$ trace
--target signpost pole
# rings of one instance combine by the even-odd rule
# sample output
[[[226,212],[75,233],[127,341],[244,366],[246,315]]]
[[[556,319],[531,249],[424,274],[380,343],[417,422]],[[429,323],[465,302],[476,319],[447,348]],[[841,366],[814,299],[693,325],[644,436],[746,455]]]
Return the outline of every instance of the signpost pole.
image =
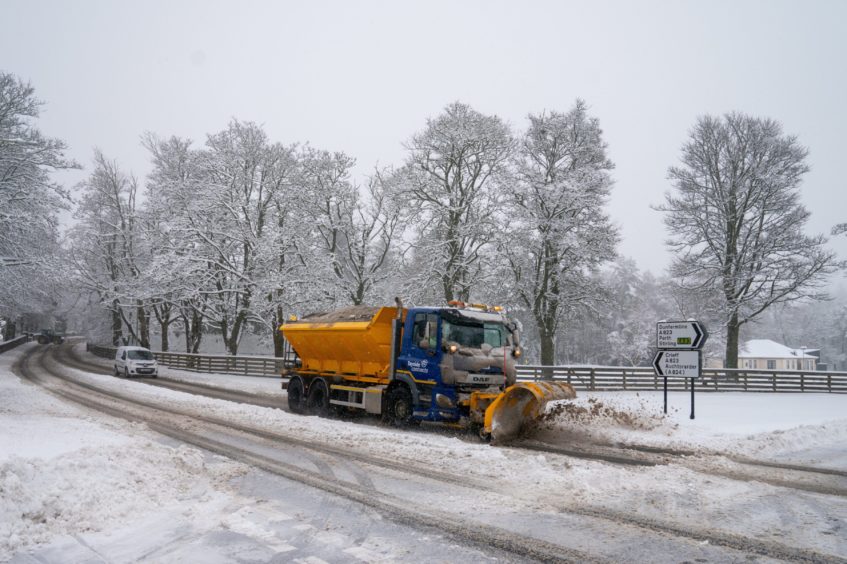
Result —
[[[664,393],[664,414],[668,414],[667,404],[668,384],[668,380],[666,376],[663,378],[664,382],[664,387],[663,385]]]
[[[691,408],[690,419],[695,419],[695,383],[694,379],[690,379],[691,393]]]

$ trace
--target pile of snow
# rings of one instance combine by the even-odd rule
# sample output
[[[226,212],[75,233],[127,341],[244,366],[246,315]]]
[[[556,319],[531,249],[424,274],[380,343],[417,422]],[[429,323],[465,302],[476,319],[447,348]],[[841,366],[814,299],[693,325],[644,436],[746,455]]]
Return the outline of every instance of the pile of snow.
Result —
[[[233,476],[233,464],[221,461],[208,464],[200,450],[188,447],[169,448],[147,441],[133,441],[128,446],[89,447],[51,459],[11,457],[0,466],[0,559],[30,545],[46,542],[58,535],[100,530],[141,518],[152,512],[181,513],[191,505],[215,503],[225,499],[208,480],[221,484]]]
[[[64,403],[21,381],[11,373],[11,364],[32,345],[24,345],[21,349],[0,354],[0,397],[4,398],[0,413],[0,560],[7,561],[17,552],[62,536],[101,530],[154,516],[173,523],[176,517],[197,521],[220,512],[216,508],[230,501],[227,482],[244,471],[246,467],[187,446],[172,447],[158,442],[162,439],[142,425],[128,423],[109,417],[100,417],[86,410]]]

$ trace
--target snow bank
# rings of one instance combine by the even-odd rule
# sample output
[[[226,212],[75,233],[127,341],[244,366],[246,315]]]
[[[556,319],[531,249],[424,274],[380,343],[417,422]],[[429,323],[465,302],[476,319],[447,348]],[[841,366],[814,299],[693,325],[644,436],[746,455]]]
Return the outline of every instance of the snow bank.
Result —
[[[0,466],[0,560],[25,547],[51,540],[57,535],[100,530],[139,519],[151,512],[180,513],[190,505],[208,503],[222,496],[214,490],[214,483],[224,481],[233,475],[233,465],[225,462],[207,463],[201,451],[187,447],[170,448],[148,441],[136,440],[125,446],[88,447],[47,460],[12,457]]]
[[[52,540],[58,536],[101,530],[157,515],[168,522],[199,509],[196,518],[202,518],[203,510],[229,500],[226,482],[243,471],[243,466],[186,446],[172,447],[157,442],[159,438],[143,425],[127,423],[66,404],[21,381],[11,373],[11,366],[31,345],[25,345],[18,350],[0,354],[0,396],[4,400],[0,412],[0,561],[7,561],[17,552]]]
[[[662,392],[597,392],[582,394],[572,403],[557,402],[550,404],[544,426],[545,436],[578,434],[582,439],[609,442],[628,442],[660,446],[727,451],[752,455],[785,457],[817,447],[828,448],[847,444],[847,395],[816,393],[696,393],[695,398],[695,420],[690,419],[690,395],[686,393],[669,393],[669,414],[663,415]]]

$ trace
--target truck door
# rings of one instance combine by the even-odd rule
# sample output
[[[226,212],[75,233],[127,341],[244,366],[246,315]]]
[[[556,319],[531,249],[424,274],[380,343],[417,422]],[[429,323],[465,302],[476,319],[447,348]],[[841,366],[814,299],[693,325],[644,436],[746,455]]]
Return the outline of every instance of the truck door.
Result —
[[[410,371],[416,380],[437,380],[438,368],[441,356],[439,333],[439,316],[434,313],[417,312],[411,320],[411,330],[407,331],[408,339],[404,347],[406,369]]]

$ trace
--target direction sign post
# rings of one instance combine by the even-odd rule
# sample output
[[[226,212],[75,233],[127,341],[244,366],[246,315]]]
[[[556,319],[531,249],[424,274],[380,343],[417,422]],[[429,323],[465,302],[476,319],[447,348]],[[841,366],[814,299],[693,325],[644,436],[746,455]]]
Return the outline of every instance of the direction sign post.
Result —
[[[700,350],[708,337],[708,334],[704,327],[697,321],[674,321],[670,322],[657,322],[657,348],[661,350]]]
[[[694,420],[694,380],[701,377],[701,350],[708,337],[708,330],[698,321],[688,320],[686,321],[661,321],[657,323],[657,352],[653,361],[653,365],[656,375],[663,377],[664,389],[664,413],[667,414],[667,377],[678,377],[690,379],[691,393],[691,411],[690,418]]]
[[[659,350],[653,362],[653,366],[659,376],[690,378],[700,378],[700,351],[696,350],[687,351],[665,350]]]

